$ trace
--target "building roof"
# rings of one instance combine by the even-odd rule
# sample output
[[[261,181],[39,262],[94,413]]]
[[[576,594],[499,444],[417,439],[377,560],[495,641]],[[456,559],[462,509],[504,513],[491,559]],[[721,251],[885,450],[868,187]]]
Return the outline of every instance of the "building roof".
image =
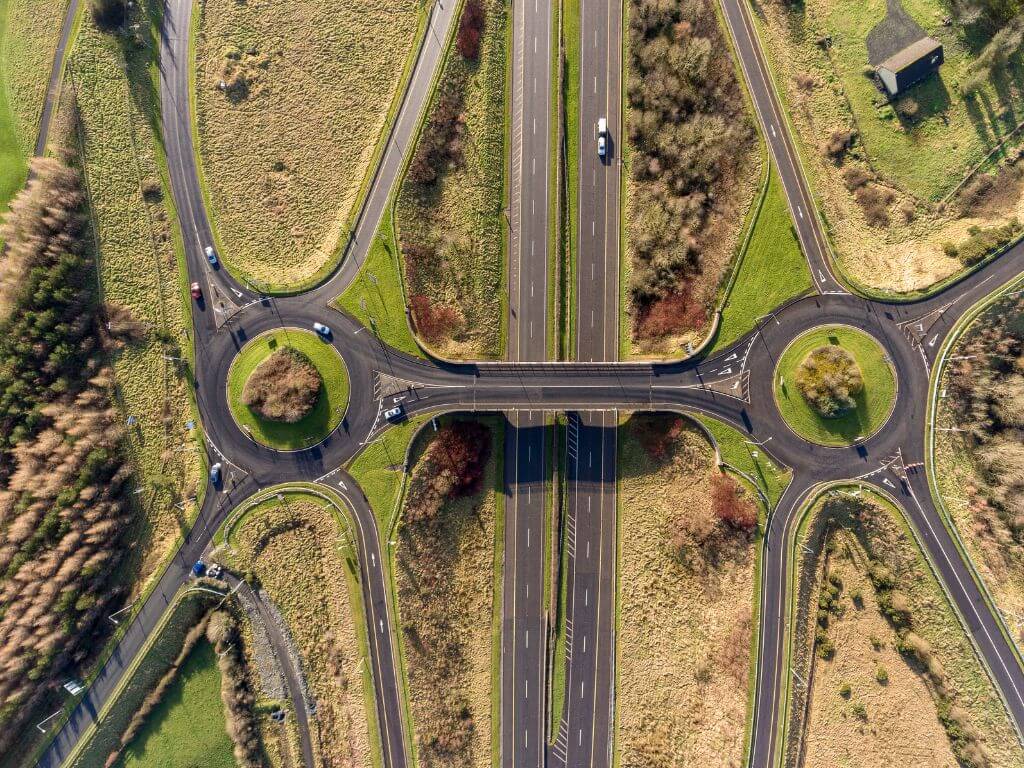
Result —
[[[894,72],[899,72],[918,61],[932,54],[942,48],[941,43],[930,37],[924,37],[912,43],[880,63],[878,67]]]

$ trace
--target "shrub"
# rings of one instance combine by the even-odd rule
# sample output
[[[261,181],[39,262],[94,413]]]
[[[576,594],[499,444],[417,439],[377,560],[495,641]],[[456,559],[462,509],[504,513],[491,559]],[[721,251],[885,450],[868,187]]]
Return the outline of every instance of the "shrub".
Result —
[[[713,476],[711,483],[712,489],[712,505],[717,518],[737,529],[745,531],[750,531],[756,527],[758,518],[756,506],[744,495],[740,486],[733,478],[723,471]]]
[[[857,165],[850,165],[843,169],[842,175],[844,183],[849,190],[853,191],[863,186],[873,179],[872,175],[861,167]]]
[[[851,695],[852,691],[851,686],[848,682],[843,682],[840,686],[839,690],[839,694],[844,698],[848,699]]]
[[[305,354],[291,347],[283,347],[274,352],[257,366],[245,383],[242,396],[243,403],[262,418],[285,423],[296,423],[305,417],[318,402],[323,384],[320,373]]]
[[[637,338],[660,337],[700,326],[707,316],[690,297],[678,298],[688,281],[701,275],[709,221],[729,203],[740,162],[753,145],[754,134],[723,36],[710,0],[665,3],[658,0],[631,0],[629,7],[629,78],[624,87],[629,105],[626,133],[632,155],[632,183],[628,233],[632,256],[630,298],[636,323],[632,330]],[[667,299],[665,306],[655,306],[660,299]]]
[[[818,348],[809,353],[798,369],[796,376],[796,385],[808,404],[823,416],[830,418],[837,416],[856,405],[854,397],[863,390],[863,382],[860,370],[850,353],[838,345],[827,345]]]
[[[685,423],[683,417],[675,414],[665,414],[644,412],[633,415],[629,422],[631,430],[643,449],[649,457],[658,461],[665,460],[671,448],[682,432]]]
[[[894,199],[894,195],[891,190],[871,182],[860,187],[854,192],[855,199],[860,206],[868,223],[872,226],[880,227],[887,226],[890,222],[888,207]]]
[[[465,132],[465,119],[462,113],[465,95],[462,83],[449,84],[448,90],[441,94],[430,118],[424,126],[406,175],[410,180],[420,185],[425,186],[433,184],[444,170],[450,166],[459,166],[462,161],[462,137]]]
[[[836,130],[831,135],[825,145],[824,149],[824,153],[827,158],[832,160],[837,165],[842,165],[848,152],[852,148],[856,135],[853,131],[844,131]]]
[[[407,524],[426,523],[434,521],[443,504],[448,500],[468,495],[477,491],[491,451],[491,433],[488,427],[476,421],[456,421],[441,428],[428,446],[410,479],[405,514]]]
[[[429,297],[417,293],[410,298],[410,305],[415,328],[422,338],[431,343],[436,343],[448,338],[452,338],[464,325],[464,319],[460,311],[455,307],[433,304]]]
[[[655,339],[699,328],[705,324],[707,315],[704,307],[692,298],[689,287],[684,285],[680,290],[671,292],[664,296],[653,300],[639,313],[636,333],[638,337]]]
[[[863,702],[858,701],[853,704],[851,708],[852,713],[859,719],[863,721],[867,721],[868,717],[867,709]]]
[[[888,673],[884,666],[878,665],[875,671],[875,678],[878,683],[884,685],[888,683],[889,678]]]
[[[465,59],[475,61],[479,58],[480,44],[485,22],[485,13],[481,0],[467,0],[461,15],[456,38],[456,48]]]
[[[969,228],[969,238],[955,247],[955,253],[964,266],[969,266],[976,264],[992,253],[1007,245],[1018,237],[1022,230],[1019,220],[1015,217],[1005,224],[985,228],[977,227]]]

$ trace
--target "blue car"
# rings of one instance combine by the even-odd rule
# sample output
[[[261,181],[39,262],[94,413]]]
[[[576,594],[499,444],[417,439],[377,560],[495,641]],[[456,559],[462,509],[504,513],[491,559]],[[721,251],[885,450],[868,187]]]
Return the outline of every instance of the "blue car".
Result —
[[[209,245],[205,247],[205,254],[208,261],[212,266],[216,266],[218,263],[218,258],[215,251],[213,247]]]
[[[198,560],[193,566],[191,570],[193,576],[197,578],[201,577],[205,574],[206,570],[206,564],[202,560]]]
[[[221,480],[221,474],[222,466],[219,462],[212,465],[210,469],[210,477],[211,483],[215,486],[219,485]]]

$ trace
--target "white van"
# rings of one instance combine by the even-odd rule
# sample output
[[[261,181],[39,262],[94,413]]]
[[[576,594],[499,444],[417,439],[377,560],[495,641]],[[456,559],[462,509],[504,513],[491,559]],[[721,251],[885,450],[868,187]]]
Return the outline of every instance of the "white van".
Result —
[[[607,152],[607,123],[605,118],[601,117],[598,121],[598,125],[597,148],[599,157],[604,158]]]

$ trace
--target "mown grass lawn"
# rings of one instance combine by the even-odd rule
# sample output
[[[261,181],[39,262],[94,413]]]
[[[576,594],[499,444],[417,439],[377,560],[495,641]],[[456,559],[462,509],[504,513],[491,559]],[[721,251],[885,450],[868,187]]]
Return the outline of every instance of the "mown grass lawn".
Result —
[[[759,319],[788,300],[812,289],[811,276],[797,239],[778,175],[773,169],[770,175],[765,198],[753,225],[753,229],[739,268],[740,269],[722,312],[722,317],[711,352],[723,349],[754,328]]]
[[[351,475],[356,479],[367,498],[383,533],[391,529],[398,496],[402,488],[404,476],[404,464],[409,445],[429,416],[420,415],[388,428],[351,461],[347,468]]]
[[[216,653],[210,643],[202,640],[192,651],[160,703],[147,719],[139,734],[116,765],[120,768],[224,768],[234,768],[233,743],[227,734],[224,707],[220,697],[221,679]]]
[[[847,326],[823,326],[807,332],[793,341],[786,349],[780,359],[774,375],[774,389],[776,402],[785,421],[798,435],[819,444],[839,446],[851,444],[859,438],[868,437],[884,424],[892,410],[897,388],[894,371],[881,346],[870,336]],[[864,384],[863,389],[854,398],[856,406],[835,417],[825,418],[809,405],[795,384],[797,369],[806,357],[816,348],[836,343],[850,353],[860,369]]]
[[[408,354],[420,357],[424,356],[413,337],[405,311],[406,303],[402,287],[391,209],[387,208],[358,277],[333,304],[357,319],[389,345]]]
[[[228,379],[228,400],[235,420],[258,441],[278,450],[293,450],[307,446],[324,437],[336,428],[341,421],[347,407],[349,395],[349,379],[344,363],[332,346],[311,332],[294,329],[279,329],[259,336],[246,345],[232,364]],[[276,422],[259,417],[241,401],[246,381],[259,364],[277,350],[290,347],[306,355],[319,372],[323,382],[318,400],[311,411],[299,421],[294,423]]]

